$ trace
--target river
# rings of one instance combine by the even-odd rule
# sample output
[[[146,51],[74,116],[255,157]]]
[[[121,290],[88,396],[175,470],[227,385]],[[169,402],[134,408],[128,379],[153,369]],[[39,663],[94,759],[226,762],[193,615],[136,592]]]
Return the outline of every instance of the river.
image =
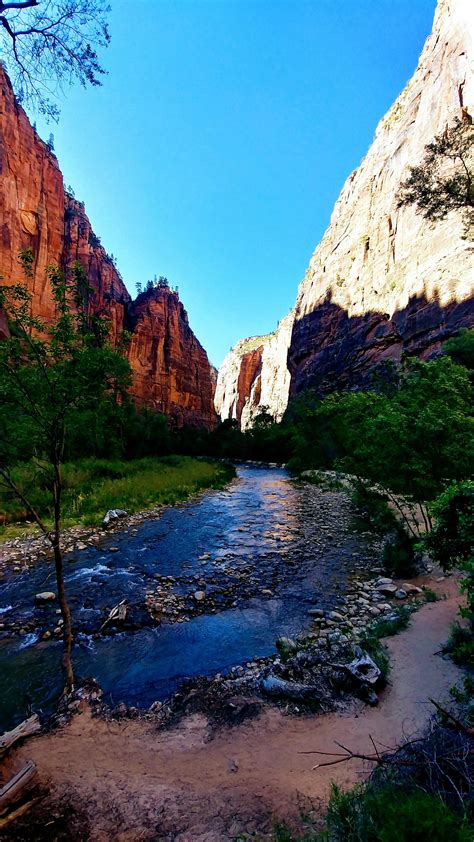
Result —
[[[241,465],[236,479],[223,491],[206,493],[187,503],[165,509],[160,516],[110,535],[98,545],[68,556],[65,576],[77,637],[73,656],[77,675],[96,677],[109,701],[144,707],[173,693],[185,677],[214,674],[274,652],[278,635],[294,635],[309,628],[311,620],[308,612],[311,607],[331,608],[343,600],[344,583],[349,572],[377,556],[368,536],[355,533],[350,528],[351,506],[343,494],[323,492],[315,486],[291,481],[284,469]],[[60,689],[61,641],[41,639],[44,629],[55,626],[57,607],[34,608],[34,593],[55,588],[52,564],[45,561],[22,573],[8,572],[0,588],[0,616],[6,627],[0,640],[0,732],[22,720],[30,706],[47,714],[54,708]],[[110,629],[108,635],[97,634],[109,609],[126,598],[134,627],[126,631]],[[150,615],[145,605],[157,588],[177,599],[181,610],[165,607],[159,625]],[[37,630],[20,636],[7,634],[11,617],[28,625],[34,619]],[[196,593],[201,589],[207,594],[195,617]]]

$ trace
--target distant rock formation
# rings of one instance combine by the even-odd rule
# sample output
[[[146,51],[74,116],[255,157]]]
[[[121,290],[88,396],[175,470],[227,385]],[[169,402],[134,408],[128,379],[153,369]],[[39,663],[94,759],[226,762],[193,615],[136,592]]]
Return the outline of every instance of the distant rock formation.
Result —
[[[293,323],[293,312],[280,321],[277,331],[266,336],[256,337],[240,341],[226,356],[218,372],[215,399],[216,410],[221,419],[235,419],[245,429],[251,422],[260,408],[266,407],[276,420],[281,420],[287,405],[290,382],[290,376],[286,362],[287,354]]]
[[[238,387],[238,372],[228,364],[229,356],[219,374],[216,407],[221,417],[238,416],[238,407],[244,402],[240,417],[245,424],[245,407],[253,400],[252,411],[265,403],[277,418],[282,412],[282,397],[310,388],[322,393],[339,388],[368,386],[375,367],[385,360],[399,361],[405,352],[426,359],[438,352],[445,340],[464,326],[474,326],[474,251],[472,242],[466,237],[462,213],[452,211],[444,220],[429,224],[412,206],[397,208],[399,185],[408,175],[409,167],[422,162],[425,146],[459,117],[465,119],[474,116],[474,96],[472,8],[468,0],[439,0],[432,32],[425,45],[414,76],[378,126],[372,146],[358,169],[349,176],[337,201],[329,225],[312,258],[298,292],[291,332],[285,334],[278,352],[281,373],[259,371],[259,394],[234,396],[230,404],[217,399],[218,393],[229,395]],[[272,383],[277,390],[272,403]]]
[[[155,288],[142,294],[133,302],[114,263],[93,231],[82,204],[64,190],[63,178],[55,155],[39,137],[15,99],[9,79],[0,64],[0,273],[4,283],[26,283],[18,262],[19,251],[31,247],[35,256],[32,279],[29,283],[34,314],[47,320],[54,319],[54,304],[45,269],[51,262],[65,269],[76,259],[85,267],[93,291],[92,304],[96,311],[104,313],[111,322],[111,338],[116,342],[125,328],[132,332],[129,354],[133,372],[132,394],[136,401],[166,414],[178,425],[187,424],[212,428],[216,422],[213,400],[215,376],[204,350],[190,329],[186,312],[176,293],[164,288]],[[8,332],[4,317],[0,312],[0,337]]]

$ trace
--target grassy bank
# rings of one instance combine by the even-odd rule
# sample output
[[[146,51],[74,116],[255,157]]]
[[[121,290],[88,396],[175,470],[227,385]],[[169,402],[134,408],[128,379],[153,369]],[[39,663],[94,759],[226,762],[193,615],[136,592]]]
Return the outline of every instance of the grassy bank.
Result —
[[[92,459],[81,460],[63,465],[64,494],[63,501],[63,526],[71,526],[76,524],[99,525],[107,509],[122,508],[131,513],[160,505],[178,502],[203,489],[223,487],[235,474],[234,468],[228,464],[182,456],[165,456],[126,461],[118,460]],[[14,479],[47,523],[51,513],[51,496],[48,490],[48,478],[34,463],[15,468]],[[0,541],[22,533],[30,528],[28,514],[11,494],[2,489],[0,493]]]

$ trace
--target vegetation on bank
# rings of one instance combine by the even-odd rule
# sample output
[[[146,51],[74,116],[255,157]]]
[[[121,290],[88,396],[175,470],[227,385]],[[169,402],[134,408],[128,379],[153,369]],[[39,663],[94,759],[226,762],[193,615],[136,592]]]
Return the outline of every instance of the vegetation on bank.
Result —
[[[164,456],[129,460],[86,459],[63,464],[63,498],[62,521],[63,527],[79,524],[99,526],[107,509],[122,508],[130,514],[160,505],[170,504],[187,499],[191,495],[205,488],[222,488],[235,474],[235,470],[230,464],[182,456]],[[33,463],[18,465],[12,472],[14,480],[19,489],[28,492],[30,500],[47,525],[51,523],[51,504],[42,482],[42,475]],[[0,538],[19,533],[19,518],[28,523],[28,510],[19,508],[18,500],[4,489],[0,489],[0,516],[4,524],[0,527]],[[18,522],[9,527],[5,524],[14,520]]]

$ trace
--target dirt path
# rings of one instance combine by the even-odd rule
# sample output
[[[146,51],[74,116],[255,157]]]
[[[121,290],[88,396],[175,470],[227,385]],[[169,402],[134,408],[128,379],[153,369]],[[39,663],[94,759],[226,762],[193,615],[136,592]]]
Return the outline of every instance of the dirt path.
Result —
[[[349,786],[368,771],[360,761],[315,771],[311,770],[318,758],[300,753],[311,749],[332,750],[336,739],[358,750],[371,750],[370,737],[389,747],[423,727],[432,711],[428,701],[430,696],[442,699],[459,676],[458,668],[437,654],[457,611],[457,589],[455,581],[446,580],[438,588],[448,593],[448,599],[425,605],[414,617],[408,630],[388,641],[392,657],[391,683],[377,708],[360,707],[345,715],[335,714],[294,718],[268,706],[259,718],[235,728],[224,730],[209,741],[206,720],[200,716],[190,717],[172,731],[159,732],[149,723],[138,721],[108,723],[91,717],[87,710],[60,731],[30,741],[12,757],[12,769],[31,757],[38,765],[42,781],[50,786],[53,798],[52,819],[59,804],[72,801],[78,811],[64,839],[124,842],[147,839],[186,842],[219,842],[258,828],[261,839],[271,829],[274,819],[297,813],[299,799],[325,799],[332,779]],[[37,829],[31,839],[59,838],[39,835]]]

